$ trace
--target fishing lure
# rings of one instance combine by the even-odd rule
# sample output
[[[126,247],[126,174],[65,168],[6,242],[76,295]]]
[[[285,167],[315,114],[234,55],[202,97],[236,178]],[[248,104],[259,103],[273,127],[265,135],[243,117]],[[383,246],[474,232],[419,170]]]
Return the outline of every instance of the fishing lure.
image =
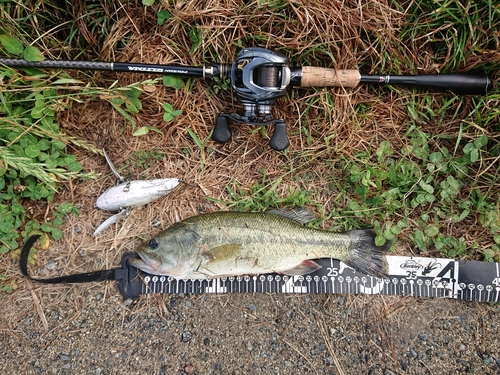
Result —
[[[167,178],[151,180],[139,180],[127,181],[118,173],[110,159],[104,150],[103,150],[106,161],[113,173],[118,178],[118,185],[108,189],[101,195],[97,199],[95,206],[103,210],[110,211],[121,211],[105,220],[95,231],[93,236],[95,236],[114,223],[127,216],[132,208],[144,205],[153,201],[169,193],[173,190],[180,184],[181,180],[176,178]]]

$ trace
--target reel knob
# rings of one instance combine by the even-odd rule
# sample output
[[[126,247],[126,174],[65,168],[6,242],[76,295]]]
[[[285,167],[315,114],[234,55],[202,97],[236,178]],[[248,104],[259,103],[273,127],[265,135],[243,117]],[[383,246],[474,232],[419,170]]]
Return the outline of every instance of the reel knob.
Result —
[[[281,151],[286,149],[289,145],[289,140],[287,134],[286,124],[283,120],[279,120],[274,123],[274,131],[270,143],[271,148],[277,151]]]
[[[223,143],[230,141],[232,136],[231,132],[229,128],[229,122],[228,118],[224,115],[220,113],[217,117],[214,129],[212,136],[212,140],[213,139],[218,142]]]

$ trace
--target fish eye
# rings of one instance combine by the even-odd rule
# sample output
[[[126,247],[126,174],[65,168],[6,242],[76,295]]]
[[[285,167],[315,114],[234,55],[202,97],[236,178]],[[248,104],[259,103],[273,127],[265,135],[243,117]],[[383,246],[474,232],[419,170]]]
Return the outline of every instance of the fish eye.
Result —
[[[151,239],[148,244],[148,245],[151,249],[155,249],[157,248],[159,244],[157,240],[155,239]]]

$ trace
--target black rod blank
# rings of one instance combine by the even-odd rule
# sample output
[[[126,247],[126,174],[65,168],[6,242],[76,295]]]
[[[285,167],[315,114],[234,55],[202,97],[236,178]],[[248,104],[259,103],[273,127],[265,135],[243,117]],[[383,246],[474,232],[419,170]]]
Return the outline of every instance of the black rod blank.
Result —
[[[10,67],[26,67],[60,69],[91,70],[113,71],[142,73],[165,74],[171,74],[192,77],[204,77],[205,67],[197,67],[173,65],[141,64],[134,63],[112,62],[79,61],[61,60],[47,60],[36,62],[29,62],[22,59],[0,58],[0,63]]]

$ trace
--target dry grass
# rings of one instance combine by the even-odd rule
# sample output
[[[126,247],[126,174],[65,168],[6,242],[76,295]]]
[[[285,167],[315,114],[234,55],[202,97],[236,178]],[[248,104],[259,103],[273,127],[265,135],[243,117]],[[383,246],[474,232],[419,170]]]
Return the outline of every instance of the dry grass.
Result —
[[[261,180],[265,168],[268,181],[283,178],[277,189],[278,197],[285,197],[295,190],[310,190],[317,211],[326,216],[338,203],[336,195],[347,172],[335,169],[340,158],[355,160],[362,151],[375,150],[382,141],[389,140],[396,151],[402,149],[408,142],[404,135],[410,123],[407,111],[408,102],[420,97],[402,90],[392,91],[366,87],[345,90],[341,89],[294,90],[289,97],[280,99],[274,109],[274,115],[285,119],[289,127],[290,147],[285,153],[270,150],[267,137],[251,126],[233,126],[233,139],[225,144],[217,144],[210,140],[202,152],[185,129],[190,128],[202,142],[209,138],[217,112],[238,110],[237,100],[230,91],[216,95],[201,81],[195,81],[178,91],[158,85],[155,91],[141,94],[143,108],[135,118],[138,126],[155,126],[162,132],[133,138],[131,125],[107,103],[98,99],[75,105],[60,116],[60,123],[65,132],[106,150],[116,166],[127,166],[124,172],[136,179],[179,177],[186,182],[185,187],[141,209],[134,209],[131,215],[96,238],[92,236],[94,229],[111,214],[94,208],[95,198],[116,182],[102,156],[79,149],[72,150],[86,171],[96,172],[97,179],[67,183],[53,203],[68,201],[80,207],[80,217],[69,217],[64,228],[64,240],[52,244],[48,251],[39,251],[35,274],[46,277],[50,275],[43,266],[50,261],[58,262],[54,274],[75,273],[116,266],[124,252],[133,250],[141,237],[146,238],[177,221],[202,212],[224,209],[224,205],[213,203],[207,197],[223,201],[231,200],[226,186],[238,187],[248,192]],[[92,46],[99,51],[99,60],[170,64],[200,65],[210,61],[232,62],[240,46],[258,46],[275,49],[288,55],[294,64],[359,69],[366,73],[393,71],[402,73],[439,71],[441,66],[434,61],[430,34],[407,44],[401,44],[400,34],[408,18],[407,10],[414,2],[406,2],[397,8],[393,2],[382,0],[371,2],[347,1],[292,1],[276,7],[273,2],[253,1],[245,4],[229,0],[179,1],[172,7],[166,1],[151,7],[141,7],[137,4],[123,4],[107,11],[117,19],[102,46]],[[13,312],[33,304],[29,293],[38,294],[44,311],[59,303],[58,293],[68,295],[81,293],[80,287],[34,286],[34,292],[23,282],[19,282],[20,292],[2,299],[5,316],[16,316],[13,326],[24,319]],[[468,116],[473,107],[472,101],[463,101],[449,109],[439,130],[442,135],[456,136],[461,119]],[[117,79],[122,86],[152,78],[148,75],[96,72],[94,83],[105,86]],[[159,149],[164,158],[147,168],[132,168],[126,164],[137,151]],[[498,61],[499,56],[472,50],[463,67],[474,67],[483,62]],[[169,124],[163,121],[162,104],[166,102],[184,112]],[[8,277],[20,278],[16,262],[8,260],[1,263],[0,268]],[[155,11],[167,7],[173,16],[162,26],[157,25]],[[200,33],[202,42],[195,48],[188,32],[195,24]],[[97,40],[83,20],[79,28],[89,42]],[[421,121],[421,131],[433,133],[437,123]],[[403,233],[397,253],[410,253]],[[476,134],[472,127],[463,137],[474,138]],[[487,130],[498,141],[498,128]],[[445,121],[458,109],[460,114],[449,122]],[[498,170],[498,160],[492,160],[496,164],[489,171]],[[344,192],[346,197],[345,205],[353,192]],[[336,224],[334,217],[325,227]],[[359,106],[365,106],[367,110],[359,112]],[[312,135],[309,141],[305,129]]]

